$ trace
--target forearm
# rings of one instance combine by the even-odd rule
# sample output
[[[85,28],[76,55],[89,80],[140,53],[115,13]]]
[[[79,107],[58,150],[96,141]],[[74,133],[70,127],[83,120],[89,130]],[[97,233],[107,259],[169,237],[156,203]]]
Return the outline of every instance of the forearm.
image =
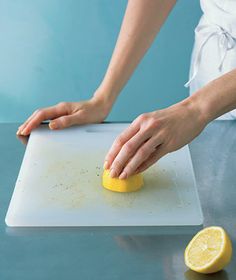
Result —
[[[218,117],[236,108],[236,69],[235,69],[210,82],[205,86],[203,87],[190,97],[183,101],[183,103],[187,103],[191,106],[193,105],[199,112],[205,122],[208,123]]]
[[[113,103],[117,96],[132,74],[138,64],[150,46],[176,1],[172,0],[129,0],[116,45],[105,76],[100,87],[102,90],[98,92],[103,95],[103,97],[107,99],[107,102]]]

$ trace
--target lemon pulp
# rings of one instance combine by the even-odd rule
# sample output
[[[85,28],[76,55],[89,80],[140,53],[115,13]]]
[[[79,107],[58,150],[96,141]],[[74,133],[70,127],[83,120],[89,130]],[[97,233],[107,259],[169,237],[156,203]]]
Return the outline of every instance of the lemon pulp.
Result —
[[[185,250],[185,264],[191,269],[198,272],[205,273],[213,273],[221,270],[230,262],[232,254],[232,247],[230,239],[228,235],[224,229],[220,227],[209,227],[202,230],[195,235],[188,245]]]

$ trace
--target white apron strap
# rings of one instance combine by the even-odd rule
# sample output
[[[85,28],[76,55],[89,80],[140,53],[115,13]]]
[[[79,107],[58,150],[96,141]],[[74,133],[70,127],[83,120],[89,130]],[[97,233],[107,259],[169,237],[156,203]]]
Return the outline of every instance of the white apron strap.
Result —
[[[207,26],[200,26],[196,28],[196,35],[202,36],[201,41],[201,42],[198,48],[195,58],[193,62],[192,74],[189,79],[187,83],[183,86],[188,87],[189,87],[191,83],[195,78],[198,72],[203,48],[210,38],[216,35],[220,37],[218,43],[219,41],[220,57],[220,62],[217,69],[221,70],[222,68],[227,51],[231,49],[235,46],[236,42],[236,40],[229,32],[225,30],[221,27],[217,25],[209,25]]]

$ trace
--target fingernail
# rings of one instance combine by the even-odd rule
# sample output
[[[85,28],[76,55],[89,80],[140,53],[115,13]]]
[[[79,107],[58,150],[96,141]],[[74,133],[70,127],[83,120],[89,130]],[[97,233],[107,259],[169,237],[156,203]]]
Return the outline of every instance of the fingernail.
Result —
[[[103,167],[105,170],[108,169],[108,161],[105,161]]]
[[[20,135],[20,129],[18,129],[16,133],[16,135]]]
[[[26,129],[22,129],[24,130],[20,132],[21,135],[26,136],[27,132],[26,134],[27,130]]]
[[[116,177],[116,171],[113,169],[111,169],[110,172],[110,177],[112,178]]]
[[[126,179],[127,178],[127,174],[124,170],[119,177],[119,179]]]
[[[57,122],[51,121],[49,124],[49,128],[52,129],[57,129],[58,127],[58,126]]]

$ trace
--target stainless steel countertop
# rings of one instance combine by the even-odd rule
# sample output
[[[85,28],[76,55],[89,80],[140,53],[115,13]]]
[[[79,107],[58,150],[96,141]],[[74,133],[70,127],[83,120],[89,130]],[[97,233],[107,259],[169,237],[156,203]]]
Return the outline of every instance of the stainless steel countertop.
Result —
[[[210,276],[197,274],[188,270],[184,264],[183,254],[185,247],[191,238],[192,234],[172,231],[153,234],[147,230],[141,234],[115,231],[107,229],[49,228],[27,229],[11,229],[6,226],[4,220],[5,216],[24,153],[25,147],[14,135],[18,124],[0,124],[1,135],[0,140],[0,263],[0,279],[70,279],[74,278],[83,279],[143,279],[185,279],[189,280],[216,279],[224,280],[229,279],[236,279],[236,261],[234,255],[230,265],[223,271]],[[216,121],[209,125],[200,136],[190,144],[190,149],[200,198],[204,216],[204,226],[216,225],[223,226],[230,234],[234,248],[236,244],[236,126],[236,121]]]

